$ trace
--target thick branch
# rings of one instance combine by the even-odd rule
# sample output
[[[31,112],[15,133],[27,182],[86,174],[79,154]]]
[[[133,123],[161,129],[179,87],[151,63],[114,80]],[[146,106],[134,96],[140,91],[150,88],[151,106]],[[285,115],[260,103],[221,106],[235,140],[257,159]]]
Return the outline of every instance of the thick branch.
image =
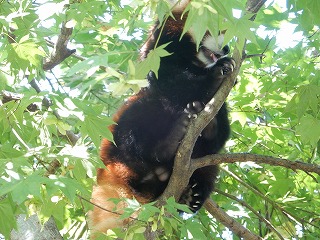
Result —
[[[258,236],[254,234],[249,231],[244,227],[227,214],[213,201],[213,200],[209,199],[205,202],[205,207],[210,213],[214,213],[214,216],[216,219],[218,221],[229,228],[233,233],[240,237],[241,237],[246,240],[258,240],[263,239]]]
[[[281,166],[289,169],[296,170],[301,170],[307,172],[312,172],[316,173],[320,175],[320,166],[318,165],[306,163],[298,161],[292,161],[285,159],[268,156],[259,155],[255,154],[243,153],[238,153],[234,154],[221,154],[209,155],[202,158],[192,159],[190,166],[191,171],[195,170],[202,167],[212,165],[216,165],[224,163],[246,162],[251,161],[257,163],[262,163],[271,165],[276,166]]]
[[[168,186],[162,195],[158,200],[162,203],[168,196],[174,196],[176,200],[179,199],[189,180],[193,171],[190,167],[190,160],[194,145],[198,137],[202,131],[206,126],[215,116],[220,109],[228,95],[234,85],[236,77],[239,72],[240,65],[244,59],[241,59],[238,51],[236,51],[233,57],[236,60],[237,66],[229,77],[223,81],[219,89],[216,93],[214,97],[206,106],[203,111],[199,113],[197,118],[192,120],[187,130],[187,132],[178,149],[175,160],[173,171]],[[184,172],[183,176],[181,176],[180,172]]]
[[[54,47],[54,49],[49,59],[45,59],[43,66],[43,68],[45,71],[49,70],[53,68],[71,55],[76,51],[75,49],[71,50],[66,47],[68,43],[73,30],[73,28],[67,28],[63,22],[61,29],[61,32],[56,43]]]

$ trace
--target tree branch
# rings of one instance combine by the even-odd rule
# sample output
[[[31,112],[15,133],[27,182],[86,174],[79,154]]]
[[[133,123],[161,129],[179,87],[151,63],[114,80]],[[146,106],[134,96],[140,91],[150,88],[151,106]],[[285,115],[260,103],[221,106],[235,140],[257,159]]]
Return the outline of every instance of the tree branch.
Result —
[[[246,7],[246,9],[249,14],[253,14],[253,15],[250,19],[250,20],[254,21],[255,18],[257,13],[264,4],[265,4],[266,0],[247,0]]]
[[[267,156],[263,156],[254,154],[242,153],[238,153],[236,154],[221,154],[209,155],[202,158],[194,159],[191,160],[190,169],[191,172],[199,168],[211,165],[215,165],[223,163],[227,163],[244,162],[251,161],[257,163],[263,163],[275,166],[281,166],[289,169],[296,170],[300,170],[304,171],[308,173],[311,172],[316,173],[320,176],[320,166],[318,165],[306,163],[298,161],[292,161],[284,159]],[[222,213],[218,212],[216,208],[209,205],[205,204],[207,211],[214,217],[226,226],[233,232],[240,237],[245,237],[237,234],[234,230],[235,226],[234,224],[230,225],[226,225],[222,222],[220,218]],[[303,219],[294,216],[278,206],[278,205],[269,199],[265,198],[261,193],[251,187],[247,185],[242,181],[242,183],[253,191],[258,195],[262,197],[269,202],[274,206],[281,211],[289,218],[291,216],[296,219],[300,222],[304,222]],[[265,219],[263,219],[267,226],[279,236],[279,232],[274,228],[270,222]],[[255,214],[257,214],[255,210],[254,211],[250,206],[250,210]],[[230,217],[228,216],[224,216],[225,218]],[[241,181],[238,177],[237,180]],[[231,223],[230,221],[225,223]],[[238,228],[237,231],[241,231]],[[223,214],[227,215],[226,213]]]
[[[224,163],[246,162],[251,161],[257,163],[261,163],[276,166],[281,166],[289,169],[296,170],[301,170],[307,172],[312,172],[316,173],[320,176],[320,166],[318,165],[306,163],[299,161],[292,161],[285,159],[268,156],[259,155],[255,154],[243,153],[237,153],[233,154],[219,154],[209,155],[201,158],[193,159],[190,164],[191,171],[207,166],[212,165],[216,165]]]
[[[250,190],[252,192],[257,196],[258,196],[262,199],[263,199],[274,207],[287,217],[288,220],[293,220],[296,222],[298,222],[302,224],[300,225],[308,224],[314,227],[318,227],[312,222],[310,222],[306,221],[295,214],[286,210],[286,208],[280,206],[273,200],[269,198],[263,193],[258,190],[246,182],[244,181],[238,176],[234,173],[226,169],[223,169],[223,171],[230,175],[233,178],[246,188]],[[317,216],[318,216],[318,214],[314,215]]]
[[[86,60],[86,58],[82,56],[75,53],[74,53],[70,56],[82,61]],[[47,39],[45,39],[46,42],[48,46],[53,48],[55,47],[55,43]]]
[[[76,51],[75,49],[71,50],[66,47],[68,43],[73,30],[73,28],[67,28],[65,23],[62,23],[61,32],[55,45],[52,53],[50,57],[50,58],[44,60],[43,67],[45,71],[49,70],[53,68],[57,65],[59,64],[71,55]]]
[[[210,212],[214,212],[214,218],[221,223],[229,228],[234,234],[247,240],[259,240],[263,239],[249,231],[244,227],[227,214],[218,206],[216,202],[215,203],[212,199],[208,199],[205,203],[204,205],[206,209]]]
[[[271,231],[275,232],[277,236],[278,236],[280,240],[284,240],[284,239],[277,229],[271,224],[269,220],[268,220],[264,217],[257,211],[252,207],[244,201],[230,194],[229,194],[217,189],[215,189],[215,193],[216,191],[219,195],[223,195],[237,202],[243,206],[249,209],[252,213],[258,217],[260,221],[265,223],[266,227],[268,227]],[[214,209],[209,209],[207,208],[208,211],[210,211]]]
[[[180,145],[177,151],[174,163],[173,172],[170,178],[168,185],[166,189],[159,199],[160,204],[165,202],[165,200],[170,196],[174,196],[175,199],[179,199],[183,191],[188,183],[193,171],[191,167],[191,161],[190,161],[193,148],[198,137],[206,126],[215,116],[220,109],[228,95],[234,85],[236,77],[239,72],[240,66],[243,60],[240,56],[239,52],[236,50],[233,56],[236,62],[236,66],[232,74],[226,79],[222,83],[219,89],[216,93],[213,99],[205,106],[204,111],[202,111],[198,114],[197,118],[191,120],[185,136]],[[180,172],[184,172],[183,176],[181,176]]]
[[[251,58],[257,57],[262,58],[264,58],[266,55],[262,53],[261,54],[259,53],[260,54],[255,54],[245,55],[245,57],[246,59]]]

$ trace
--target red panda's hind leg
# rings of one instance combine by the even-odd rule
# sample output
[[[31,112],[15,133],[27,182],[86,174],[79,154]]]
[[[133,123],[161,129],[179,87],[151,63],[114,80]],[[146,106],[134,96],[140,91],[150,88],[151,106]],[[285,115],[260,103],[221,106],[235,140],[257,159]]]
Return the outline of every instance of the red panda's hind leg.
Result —
[[[130,221],[130,219],[120,219],[121,214],[123,213],[123,209],[127,206],[125,201],[120,201],[117,205],[112,201],[110,199],[136,198],[139,202],[144,203],[149,202],[151,199],[136,196],[126,181],[135,175],[124,165],[119,163],[111,164],[105,169],[97,169],[97,185],[93,187],[92,199],[91,201],[95,204],[93,210],[89,214],[89,224],[93,237],[99,232],[106,233],[108,229],[119,227],[122,227]]]

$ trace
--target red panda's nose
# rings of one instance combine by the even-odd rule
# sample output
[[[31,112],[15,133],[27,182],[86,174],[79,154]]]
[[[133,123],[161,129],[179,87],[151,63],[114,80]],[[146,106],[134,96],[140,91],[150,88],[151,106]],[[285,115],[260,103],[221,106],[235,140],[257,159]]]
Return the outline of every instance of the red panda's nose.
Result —
[[[224,55],[227,55],[230,51],[230,49],[228,45],[225,45],[222,50],[223,50]]]

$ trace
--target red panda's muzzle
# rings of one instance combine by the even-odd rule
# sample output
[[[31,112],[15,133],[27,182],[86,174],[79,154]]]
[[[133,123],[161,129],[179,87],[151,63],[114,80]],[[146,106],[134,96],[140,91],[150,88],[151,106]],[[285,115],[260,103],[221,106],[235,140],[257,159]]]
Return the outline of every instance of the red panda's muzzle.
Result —
[[[204,46],[202,46],[201,51],[203,51],[204,56],[211,62],[215,63],[216,62],[222,57],[228,54],[230,51],[229,47],[226,44],[221,50],[217,51],[212,51],[206,47]]]

